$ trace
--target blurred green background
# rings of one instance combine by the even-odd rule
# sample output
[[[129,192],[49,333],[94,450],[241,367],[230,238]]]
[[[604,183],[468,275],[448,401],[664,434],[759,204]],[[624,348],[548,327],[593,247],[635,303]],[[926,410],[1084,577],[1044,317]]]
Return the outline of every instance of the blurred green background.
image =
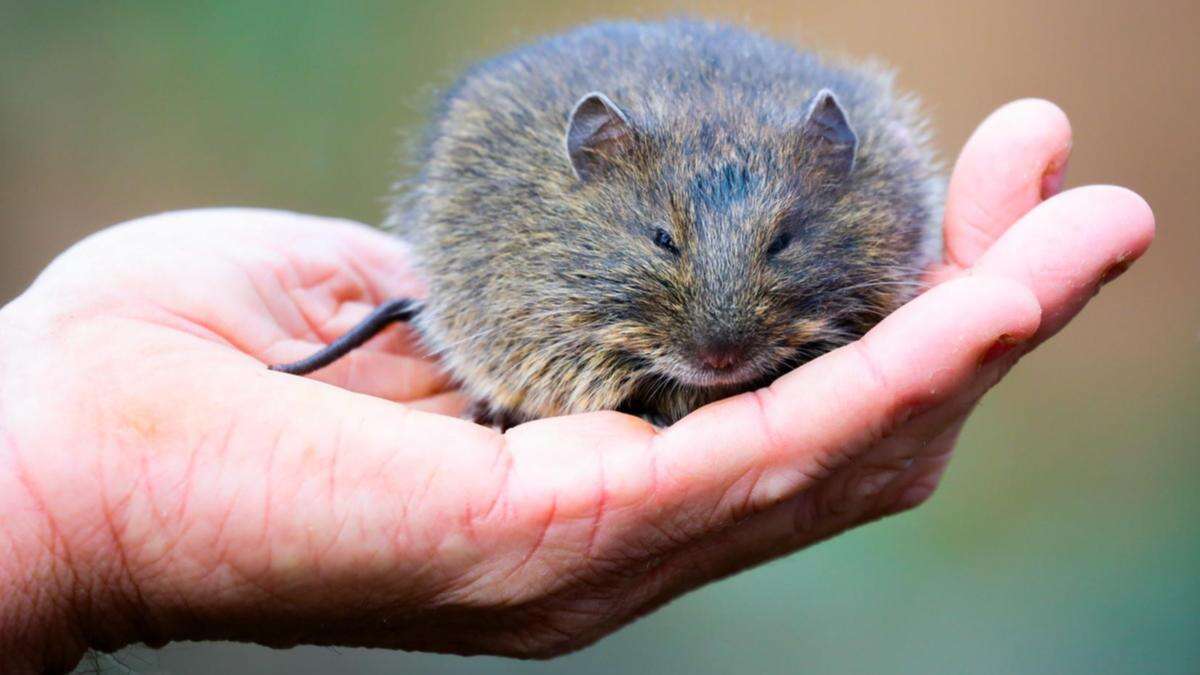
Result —
[[[161,650],[133,647],[99,664],[111,672],[418,672],[658,672],[1199,673],[1200,657],[1200,229],[1194,221],[1199,205],[1200,3],[1060,1],[904,3],[742,2],[738,5],[561,1],[554,3],[0,2],[0,303],[19,293],[57,252],[99,227],[154,211],[217,204],[262,205],[380,222],[387,186],[408,170],[400,159],[436,95],[466,64],[542,34],[595,18],[690,13],[739,21],[787,39],[855,55],[875,55],[898,67],[902,85],[922,95],[932,113],[943,156],[951,159],[976,123],[998,104],[1024,95],[1051,98],[1072,116],[1076,140],[1069,183],[1114,182],[1146,195],[1158,215],[1159,240],[1140,266],[1103,292],[1059,338],[1030,357],[990,396],[970,423],[942,490],[928,505],[691,594],[582,653],[545,663],[316,647],[277,651],[246,645],[175,643]]]

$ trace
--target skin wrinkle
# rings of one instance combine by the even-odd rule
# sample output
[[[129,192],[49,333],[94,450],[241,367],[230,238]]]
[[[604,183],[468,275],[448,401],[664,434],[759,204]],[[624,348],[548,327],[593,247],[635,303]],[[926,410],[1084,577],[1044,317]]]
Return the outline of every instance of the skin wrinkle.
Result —
[[[645,447],[639,455],[647,458],[648,465],[649,485],[641,504],[657,504],[663,501],[664,490],[660,466],[658,459],[664,434],[660,429],[650,426]],[[650,551],[668,550],[664,544],[676,546],[688,543],[689,539],[681,533],[671,534],[656,518],[642,523],[642,527],[652,529],[657,541],[654,545],[647,545]]]
[[[192,529],[188,513],[197,474],[197,459],[203,447],[211,444],[208,440],[209,432],[205,432],[200,438],[196,448],[190,452],[178,486],[174,492],[179,494],[174,523],[164,523],[162,530],[174,534],[165,547],[163,558],[169,566],[176,558],[181,545]],[[171,592],[171,600],[174,604],[175,611],[183,613],[192,624],[199,622],[199,616],[182,587],[177,586],[160,592]],[[232,425],[227,425],[222,443],[228,444],[230,436],[229,430]],[[204,582],[212,570],[207,566],[198,581]]]
[[[642,455],[647,458],[648,467],[649,484],[642,502],[644,504],[652,504],[657,503],[660,491],[659,468],[657,450],[654,446],[661,435],[657,428],[651,426],[650,431],[647,435]]]
[[[807,490],[817,483],[817,478],[802,467],[788,467],[787,471],[795,477],[788,479],[788,488],[783,495],[770,501],[748,498],[747,510],[743,519],[770,509]],[[784,469],[775,469],[776,475]],[[751,494],[756,491],[752,489]]]
[[[646,537],[642,544],[647,552],[647,557],[657,556],[694,543],[695,537],[688,533],[688,523],[675,521],[687,519],[676,517],[668,520],[656,519],[647,523],[643,523],[642,527],[652,530],[651,535]]]
[[[905,470],[898,472],[869,496],[868,506],[864,518],[864,522],[870,522],[884,517],[901,513],[920,504],[907,504],[901,498],[930,473],[930,469],[937,466],[935,462],[930,462],[915,460]]]
[[[378,306],[382,302],[371,294],[353,263],[345,259],[346,264],[340,267],[332,263],[328,273],[309,283],[295,282],[286,296],[292,300],[294,305],[317,337],[317,342],[323,344],[331,341],[338,335],[328,329],[330,323],[337,320],[341,311],[348,305],[362,304],[368,307]],[[306,308],[307,303],[299,300],[315,295],[321,296],[328,294],[329,303],[318,300],[316,304],[323,306],[328,304],[332,306],[331,311],[315,313]],[[331,282],[345,281],[347,273],[354,277],[345,283],[336,283],[326,292],[322,287]],[[316,318],[315,314],[326,314],[323,319]],[[292,273],[297,277],[302,276],[297,270]]]
[[[809,459],[810,463],[816,466],[815,472],[811,469],[805,470],[806,475],[814,476],[818,480],[823,480],[834,474],[848,457],[844,452],[838,451],[833,453],[821,452],[812,453]]]
[[[196,481],[197,469],[197,461],[202,448],[209,444],[206,438],[213,432],[206,430],[201,433],[197,446],[188,454],[188,458],[178,485],[175,491],[178,495],[175,519],[174,523],[163,529],[177,533],[180,539],[190,530],[189,520],[187,516]],[[231,429],[232,424],[222,426],[225,429],[223,443],[227,444],[232,435]],[[175,548],[173,543],[171,549]]]
[[[316,295],[319,302],[322,296],[327,296],[333,302],[317,304],[331,304],[335,307],[345,301],[339,298],[338,288],[354,286],[354,282],[345,280],[345,271],[334,264],[325,265],[317,261],[310,262],[315,278],[305,280],[299,264],[291,258],[285,258],[277,261],[265,261],[266,267],[278,286],[286,292],[282,297],[290,298],[295,306],[304,315],[303,304],[296,301],[296,293],[307,295]],[[332,289],[322,288],[333,281]],[[361,291],[357,295],[361,297]]]
[[[408,526],[412,514],[417,512],[415,490],[405,494],[391,495],[396,498],[391,501],[398,511],[389,521],[390,531],[384,540],[391,543],[392,549],[391,554],[394,559],[403,559],[405,550],[410,550],[415,543],[415,539]],[[375,476],[388,476],[393,474],[391,466],[405,457],[399,452],[384,455],[381,462],[371,474]],[[396,412],[399,418],[395,427],[402,428],[413,418],[413,411],[406,406],[396,406]],[[430,556],[426,555],[422,558],[428,560]]]
[[[553,548],[566,552],[575,563],[546,560],[541,560],[541,571],[526,574],[535,556],[528,556],[504,573],[502,579],[507,581],[521,577],[528,577],[521,596],[530,596],[530,592],[544,592],[548,590],[585,586],[603,569],[611,567],[603,564],[605,556],[599,548],[595,548],[595,555],[587,557],[577,557],[573,555],[575,550],[584,548],[600,539],[589,539],[594,519],[590,516],[579,516],[571,520],[587,520],[589,535],[583,538],[582,542],[574,542],[575,534],[564,534],[558,537],[559,542],[553,542]],[[580,530],[559,514],[557,496],[552,498],[551,509],[544,520],[549,524],[531,550],[543,557],[552,544],[548,528],[558,520],[562,530],[573,532]],[[547,584],[542,581],[548,573],[553,575],[553,581]]]
[[[967,234],[972,238],[971,247],[977,249],[985,249],[993,237],[974,223],[992,221],[991,216],[983,205],[974,201],[969,201],[965,204],[955,203],[956,211],[963,207],[973,215],[956,215],[954,223],[944,225],[944,227],[954,227]],[[954,267],[963,270],[970,269],[972,262],[963,258],[961,250],[965,244],[961,238],[949,239],[943,249],[943,255],[946,261]],[[972,199],[969,197],[960,197],[959,199]]]
[[[133,321],[155,325],[178,331],[248,354],[250,352],[212,328],[207,326],[201,321],[175,308],[169,308],[148,297],[142,297],[136,307],[132,306],[121,307],[121,311],[115,311],[112,316],[126,318]],[[148,308],[157,311],[160,316],[151,316],[141,311]],[[175,323],[181,321],[181,326]]]
[[[139,582],[135,577],[131,549],[136,544],[130,541],[126,529],[129,517],[121,515],[129,512],[138,483],[145,484],[146,463],[144,459],[139,464],[140,475],[132,481],[127,492],[121,497],[114,501],[107,488],[108,480],[102,480],[100,490],[101,514],[116,554],[118,569],[117,575],[122,579],[126,594],[130,596],[133,606],[128,613],[135,634],[148,641],[156,640],[156,633],[149,627],[152,622],[144,619],[149,615],[150,606]]]
[[[36,488],[18,449],[11,455],[15,478],[39,513],[44,517],[49,540],[44,542],[49,568],[46,572],[61,583],[59,567],[64,567],[75,589],[84,587],[80,573],[75,564],[66,540],[47,503]],[[70,615],[65,626],[77,644],[87,644],[84,632],[84,622],[78,607],[68,600],[69,593],[59,589],[57,598],[50,598],[59,610]],[[43,659],[51,664],[58,661],[57,655],[49,651],[53,649],[51,641],[45,641]],[[17,444],[4,428],[0,426],[0,432],[8,445],[16,450]],[[37,591],[28,592],[30,604],[36,606]],[[41,595],[51,597],[53,590],[40,585]]]
[[[921,403],[919,395],[915,402],[912,395],[892,388],[892,386],[872,351],[871,342],[868,338],[849,344],[850,352],[858,356],[856,360],[860,365],[859,372],[866,375],[868,387],[864,388],[865,393],[860,392],[860,396],[888,402],[888,413],[878,417],[881,421],[868,430],[865,445],[879,442],[912,417],[919,409],[933,404],[928,402]]]
[[[763,471],[761,467],[751,465],[746,467],[736,478],[728,482],[711,509],[703,520],[702,529],[706,531],[716,527],[720,527],[729,522],[739,520],[739,510],[736,504],[743,503],[743,517],[754,509],[745,505],[752,497],[754,488],[763,477]],[[743,483],[748,485],[743,488]]]
[[[859,357],[860,371],[867,375],[868,384],[873,388],[868,390],[868,394],[878,393],[882,394],[895,393],[883,371],[876,361],[875,355],[871,352],[870,339],[866,339],[850,343],[850,351]]]
[[[539,530],[536,538],[526,554],[517,562],[508,578],[515,576],[521,571],[525,570],[537,553],[539,553],[554,522],[554,518],[557,511],[557,495],[551,495],[551,499],[546,515],[538,524]]]
[[[286,261],[275,265],[268,263],[266,274],[277,286],[274,293],[265,293],[254,263],[237,265],[256,297],[263,312],[281,326],[296,325],[296,321],[307,330],[305,337],[315,342],[324,342],[315,323],[302,308],[292,293],[293,288],[280,279],[281,272],[279,267],[286,266]],[[287,313],[292,321],[287,321],[278,315],[276,304],[270,301],[272,297],[286,297],[291,301],[285,304],[284,310],[291,309]],[[291,331],[293,340],[296,332]],[[255,350],[252,354],[262,351]]]
[[[479,516],[482,521],[490,521],[495,511],[506,498],[509,491],[514,469],[515,460],[509,448],[506,434],[495,434],[495,448],[491,471],[495,472],[498,466],[502,467],[499,482],[494,494],[487,507]]]
[[[409,512],[420,512],[411,504],[425,501],[425,497],[435,494],[434,490],[437,474],[442,473],[436,465],[428,472],[419,489],[412,490],[405,504],[404,511],[396,520],[397,528],[392,539],[396,546],[395,556],[400,559],[415,557],[425,561],[417,574],[432,571],[439,556],[439,548],[450,534],[446,528],[439,528],[435,531],[421,531],[422,535],[428,540],[423,551],[414,551],[415,539],[410,535],[406,537],[404,528],[409,519]],[[463,571],[460,578],[436,578],[439,588],[432,589],[428,592],[431,597],[443,594],[449,588],[456,584],[467,587],[473,583],[471,579],[487,571],[474,568],[470,568]],[[472,512],[470,505],[466,504],[462,513],[452,520],[461,524],[464,532],[477,539],[472,533],[474,522],[478,518]],[[397,460],[398,455],[392,455],[386,460],[390,463]],[[503,438],[500,434],[492,432],[492,437]],[[406,409],[404,413],[411,416],[412,411]],[[531,551],[527,557],[531,558],[536,551]],[[406,539],[408,546],[402,545]]]
[[[866,501],[866,513],[876,513],[881,516],[899,511],[886,505],[895,500],[896,486],[907,484],[924,473],[924,468],[936,461],[928,458],[889,462],[881,465],[871,460],[869,455],[864,457],[864,464],[858,468],[857,475],[847,478],[845,485],[848,503]],[[882,484],[872,486],[872,490],[864,495],[862,491],[856,491],[865,480],[881,480]],[[912,456],[914,449],[910,445],[904,454]]]
[[[168,520],[163,505],[163,500],[159,495],[156,487],[157,481],[152,478],[149,453],[142,452],[138,462],[140,471],[139,478],[132,483],[127,501],[131,504],[139,482],[143,484],[146,493],[145,508],[155,523],[155,531],[160,532],[167,531]],[[154,561],[140,560],[142,567],[152,567]],[[171,543],[167,543],[167,550],[160,554],[159,559],[169,554]],[[165,473],[164,467],[160,467],[160,473]],[[129,510],[131,506],[126,506],[124,510]],[[195,453],[187,453],[191,456]]]
[[[122,453],[106,451],[124,447],[117,435],[109,434],[99,439],[96,485],[100,523],[88,523],[85,530],[105,539],[102,543],[90,544],[87,537],[77,537],[76,544],[91,554],[83,556],[91,563],[92,559],[101,557],[104,551],[113,551],[115,570],[102,567],[91,569],[93,580],[85,584],[77,573],[75,591],[81,594],[75,605],[82,631],[89,645],[106,646],[115,641],[110,632],[115,621],[111,619],[100,624],[84,622],[82,616],[98,614],[96,595],[100,586],[104,586],[120,609],[117,613],[124,625],[152,640],[154,636],[147,627],[148,606],[140,586],[135,579],[131,562],[130,542],[123,525],[128,523],[127,513],[133,504],[133,496],[139,484],[145,484],[144,463],[137,461],[129,462],[115,472],[119,477],[114,482],[114,471],[102,459],[111,456],[120,457]],[[99,428],[111,427],[103,422],[114,417],[98,406],[72,401],[76,414]],[[114,485],[123,483],[129,487],[115,500],[110,491]],[[119,422],[114,428],[122,429]]]
[[[791,526],[791,535],[795,538],[799,539],[811,532],[817,527],[818,517],[813,500],[809,498],[807,494],[802,494],[792,501]]]
[[[303,322],[311,336],[311,342],[319,344],[326,344],[333,339],[325,337],[332,335],[327,329],[329,324],[338,318],[338,311],[344,303],[333,298],[331,311],[327,312],[322,310],[328,304],[323,299],[309,300],[310,296],[321,293],[317,287],[291,288],[285,292],[291,306]],[[311,308],[311,304],[321,307],[322,311],[315,311]]]
[[[704,581],[722,577],[729,573],[713,569],[707,561],[708,557],[700,554],[718,544],[725,535],[723,529],[699,540],[694,540],[676,548],[650,566],[644,573],[629,577],[631,583],[626,586],[624,592],[629,595],[636,591],[641,601],[639,606],[636,601],[627,603],[624,612],[610,611],[610,619],[606,625],[610,627],[620,625],[631,618],[649,613],[674,597],[700,585]],[[607,634],[607,630],[600,628],[590,638],[586,637],[574,643],[576,647],[584,646]]]
[[[285,426],[275,429],[273,441],[264,444],[266,464],[262,471],[262,476],[267,477],[259,483],[263,486],[262,512],[258,545],[251,548],[263,552],[264,559],[259,563],[261,570],[255,574],[236,562],[239,556],[229,554],[230,546],[235,543],[225,536],[229,522],[243,495],[245,482],[239,482],[237,490],[230,497],[216,527],[215,543],[219,546],[219,553],[213,560],[213,570],[228,570],[240,578],[244,586],[256,589],[259,593],[284,607],[290,605],[284,596],[277,595],[264,585],[271,569],[273,553],[270,536],[272,488],[276,479],[273,475],[275,459],[287,430]],[[223,461],[228,459],[227,453],[219,453]]]
[[[337,474],[339,458],[343,451],[346,436],[344,432],[345,418],[340,415],[335,416],[334,428],[327,465],[324,470],[327,474],[326,491],[327,513],[334,514],[339,512],[338,486]],[[340,544],[352,515],[349,510],[344,510],[337,518],[323,546],[318,550],[313,539],[313,532],[309,529],[305,531],[308,547],[312,552],[311,558],[316,577],[323,578],[323,562]],[[355,494],[362,487],[360,482],[348,490],[348,494]]]
[[[584,552],[585,558],[591,559],[594,554],[597,537],[607,508],[608,501],[607,484],[604,454],[593,449],[592,453],[595,458],[597,481],[597,498]]]
[[[398,510],[391,522],[395,526],[386,540],[394,544],[393,556],[401,559],[404,548],[401,544],[406,540],[411,541],[412,537],[405,531],[411,513],[415,512],[412,495],[395,495],[393,502]],[[403,455],[399,453],[391,453],[383,456],[382,461],[371,474],[375,476],[388,476],[392,474],[391,466],[396,462],[402,461]],[[405,406],[397,406],[396,410],[401,419],[397,423],[397,428],[402,428],[412,417],[412,410]]]
[[[211,562],[206,566],[215,573],[218,569],[223,569],[229,556],[229,548],[230,544],[225,535],[226,529],[237,507],[242,488],[240,486],[223,503],[224,508],[220,510],[213,529],[213,542],[202,550],[213,554]],[[220,453],[217,460],[214,464],[220,468],[214,472],[212,480],[217,483],[222,481],[222,473],[226,471],[224,453]]]
[[[369,283],[372,276],[366,273],[361,267],[358,259],[346,245],[342,243],[340,247],[340,255],[339,259],[344,265],[344,270],[350,273],[354,285],[373,307],[383,303],[386,298],[387,293],[382,291],[375,284]]]
[[[143,325],[150,325],[180,332],[212,342],[231,349],[232,353],[224,355],[230,357],[251,358],[255,351],[247,345],[235,341],[232,335],[228,336],[222,335],[219,331],[205,326],[203,322],[192,318],[183,313],[163,306],[153,305],[168,315],[186,322],[189,326],[181,327],[174,326],[167,323],[147,318],[132,317],[126,318],[119,315],[112,317],[118,319],[124,319],[132,323]],[[199,334],[193,328],[203,333]]]
[[[776,384],[772,383],[768,386],[752,390],[749,395],[755,407],[757,418],[757,426],[763,430],[766,448],[768,453],[773,456],[786,454],[786,445],[780,441],[780,437],[774,426],[774,416],[769,413],[769,409],[773,407],[777,394],[773,388]]]
[[[972,410],[982,396],[1010,368],[1017,362],[1022,354],[1013,354],[990,369],[992,373],[982,373],[976,377],[976,384],[970,391],[964,402],[957,404],[952,400],[922,415],[914,416],[909,427],[915,424],[918,429],[931,427],[937,430],[939,435],[931,438],[923,434],[888,435],[882,442],[895,441],[899,448],[890,453],[893,462],[897,457],[910,459],[909,470],[898,472],[888,485],[893,485],[904,481],[907,476],[920,475],[918,469],[928,466],[940,466],[942,470],[967,414]],[[939,409],[949,404],[958,421],[953,423],[940,421],[946,415]],[[933,417],[936,421],[931,424],[923,424],[922,417]],[[924,453],[925,448],[935,447],[934,454]],[[886,486],[878,492],[879,497],[890,490]],[[919,500],[904,507],[909,509],[920,504]],[[876,454],[888,448],[885,444]],[[926,497],[932,494],[931,486]],[[863,468],[872,467],[868,462]],[[869,454],[863,460],[870,460]],[[947,431],[946,424],[951,425]]]
[[[274,486],[278,478],[274,473],[275,462],[286,433],[286,427],[280,426],[276,431],[273,441],[265,445],[265,465],[263,469],[263,490],[261,524],[261,530],[256,549],[262,551],[265,558],[262,562],[262,569],[269,573],[272,568],[274,553],[272,543],[271,530]]]

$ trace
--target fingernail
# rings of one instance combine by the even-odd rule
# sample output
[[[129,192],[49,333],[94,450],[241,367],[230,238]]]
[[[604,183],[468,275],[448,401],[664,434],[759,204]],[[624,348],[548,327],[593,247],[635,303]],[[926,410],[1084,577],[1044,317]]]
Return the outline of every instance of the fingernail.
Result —
[[[1059,193],[1064,185],[1066,169],[1069,160],[1069,156],[1064,156],[1061,161],[1052,162],[1046,169],[1042,177],[1041,186],[1041,198],[1045,200]]]
[[[980,367],[994,361],[1005,354],[1011,351],[1020,341],[1008,334],[1002,334],[988,349],[984,354],[980,361]]]

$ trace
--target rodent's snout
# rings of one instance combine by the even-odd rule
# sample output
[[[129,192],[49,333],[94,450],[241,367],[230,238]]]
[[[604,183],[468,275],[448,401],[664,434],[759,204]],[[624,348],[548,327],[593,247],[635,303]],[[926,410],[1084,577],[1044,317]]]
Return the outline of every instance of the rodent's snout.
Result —
[[[706,368],[716,371],[725,371],[732,370],[744,362],[745,352],[744,346],[730,339],[711,339],[700,343],[695,349],[695,359],[700,367]]]
[[[733,336],[717,334],[699,336],[688,341],[680,352],[675,370],[676,379],[695,386],[712,386],[736,384],[750,380],[759,374],[756,364],[760,356],[752,340],[745,336]]]

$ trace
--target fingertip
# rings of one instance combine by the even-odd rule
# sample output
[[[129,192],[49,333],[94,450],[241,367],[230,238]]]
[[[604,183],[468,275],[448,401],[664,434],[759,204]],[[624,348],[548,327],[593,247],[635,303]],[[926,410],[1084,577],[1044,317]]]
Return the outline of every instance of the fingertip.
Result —
[[[1023,284],[1037,297],[1042,309],[1042,323],[1036,341],[1040,342],[1057,332],[1095,295],[1096,289],[1120,274],[1145,252],[1153,240],[1155,227],[1153,211],[1141,196],[1126,188],[1108,185],[1095,185],[1071,189],[1048,200],[1020,219],[970,270],[972,275],[1002,277]]]
[[[1128,263],[1140,257],[1152,243],[1156,232],[1156,222],[1152,207],[1140,194],[1123,186],[1102,184],[1074,188],[1051,199],[1038,209],[1037,221],[1044,226],[1055,224],[1083,231],[1097,243],[1113,249],[1114,263]]]
[[[997,119],[1009,121],[1019,121],[1030,125],[1033,131],[1040,131],[1040,135],[1048,140],[1058,140],[1069,143],[1071,136],[1071,126],[1068,116],[1058,105],[1044,98],[1027,97],[1014,100],[1003,105],[991,114],[987,120]]]
[[[1132,248],[1131,254],[1141,255],[1151,244],[1156,234],[1156,220],[1152,207],[1140,194],[1126,187],[1115,185],[1094,185],[1077,188],[1078,192],[1110,210],[1115,225],[1124,231],[1129,244]]]
[[[1030,149],[1038,149],[1046,154],[1048,167],[1064,162],[1072,146],[1072,130],[1069,118],[1059,106],[1049,100],[1038,98],[1023,98],[1004,104],[985,119],[976,130],[968,142],[985,143],[993,147],[1010,146],[1015,143]]]

